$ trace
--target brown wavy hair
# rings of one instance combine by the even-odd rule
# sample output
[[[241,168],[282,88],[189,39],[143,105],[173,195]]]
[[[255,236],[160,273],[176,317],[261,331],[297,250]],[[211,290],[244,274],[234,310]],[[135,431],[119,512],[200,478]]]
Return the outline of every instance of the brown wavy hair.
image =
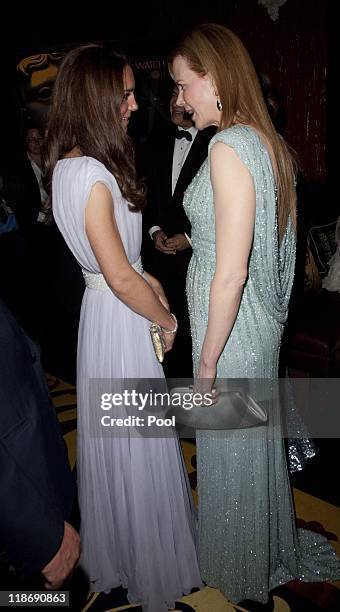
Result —
[[[44,185],[51,194],[52,177],[55,164],[75,147],[79,148],[82,155],[92,157],[103,163],[108,170],[115,176],[123,196],[129,203],[129,208],[134,211],[143,210],[145,198],[145,186],[137,180],[134,158],[134,148],[131,140],[123,129],[120,109],[124,94],[123,71],[128,62],[123,54],[103,45],[89,44],[71,50],[66,56],[59,69],[53,91],[43,152],[44,174]]]
[[[248,125],[254,127],[268,139],[272,147],[277,167],[278,215],[279,237],[281,243],[290,216],[294,228],[296,225],[296,195],[295,184],[296,164],[293,152],[281,136],[277,133],[269,115],[257,74],[252,61],[246,49],[240,39],[230,29],[218,24],[203,24],[198,26],[187,35],[182,40],[171,53],[168,59],[170,72],[174,58],[179,55],[186,60],[190,68],[200,76],[209,74],[218,93],[222,106],[219,130],[223,130],[237,123]]]

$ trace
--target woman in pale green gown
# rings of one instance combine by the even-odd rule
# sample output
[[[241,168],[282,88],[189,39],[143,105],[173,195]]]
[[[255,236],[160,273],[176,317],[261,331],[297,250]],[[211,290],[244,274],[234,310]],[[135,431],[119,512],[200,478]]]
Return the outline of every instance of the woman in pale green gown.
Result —
[[[239,38],[222,25],[207,24],[198,27],[185,38],[170,56],[170,71],[179,88],[178,104],[190,112],[198,130],[214,124],[219,129],[210,144],[208,157],[186,192],[184,205],[192,226],[193,256],[188,270],[187,291],[191,323],[195,377],[206,392],[216,378],[266,379],[262,386],[268,393],[278,374],[279,347],[286,318],[294,273],[296,232],[294,163],[287,147],[271,123],[252,61]],[[218,588],[232,601],[254,600],[266,603],[270,589],[294,579],[318,581],[340,577],[340,564],[333,550],[326,540],[312,532],[297,530],[288,476],[278,401],[269,403],[268,427],[220,432],[197,431],[199,515],[199,560],[203,580],[210,586]]]

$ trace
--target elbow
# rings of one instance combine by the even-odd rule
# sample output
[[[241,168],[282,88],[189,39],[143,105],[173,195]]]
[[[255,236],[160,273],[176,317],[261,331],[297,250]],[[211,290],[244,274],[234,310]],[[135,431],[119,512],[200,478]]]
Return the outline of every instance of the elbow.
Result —
[[[109,279],[111,280],[109,282],[107,279],[107,283],[111,289],[117,296],[121,297],[129,293],[129,289],[131,285],[130,279],[122,277],[120,278]]]
[[[248,276],[248,270],[239,270],[227,273],[216,273],[214,280],[215,283],[222,288],[223,287],[228,290],[242,291],[247,280]]]
[[[121,272],[113,276],[111,273],[110,277],[105,279],[111,290],[119,297],[126,296],[130,291],[133,286],[134,280],[134,272],[131,268],[131,271],[128,269],[125,274]]]

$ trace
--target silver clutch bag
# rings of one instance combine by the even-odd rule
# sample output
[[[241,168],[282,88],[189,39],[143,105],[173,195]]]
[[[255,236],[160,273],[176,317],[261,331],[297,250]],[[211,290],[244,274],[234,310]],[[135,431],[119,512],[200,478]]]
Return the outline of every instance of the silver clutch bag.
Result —
[[[162,363],[164,359],[165,347],[165,343],[163,338],[162,331],[161,327],[156,323],[152,323],[150,326],[150,332],[151,338],[156,356],[159,362]]]
[[[175,416],[176,420],[176,424],[194,429],[220,430],[241,429],[267,425],[268,417],[265,407],[243,390],[225,391],[220,392],[217,402],[211,406],[205,405],[198,406],[192,404],[193,390],[189,387],[175,387],[170,390],[171,404],[167,416]]]

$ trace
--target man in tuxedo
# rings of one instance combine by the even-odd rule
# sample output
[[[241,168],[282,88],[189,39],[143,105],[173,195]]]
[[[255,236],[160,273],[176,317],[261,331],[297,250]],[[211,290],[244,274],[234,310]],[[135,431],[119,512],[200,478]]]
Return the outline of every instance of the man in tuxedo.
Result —
[[[31,228],[34,223],[45,220],[45,214],[44,209],[48,197],[42,183],[41,154],[41,149],[43,141],[42,136],[37,128],[33,126],[28,126],[26,130],[25,141],[25,150],[20,150],[5,160],[5,168],[3,182],[3,192],[4,196],[11,206],[15,214],[19,227],[27,230]]]
[[[20,320],[33,336],[38,337],[38,331],[40,324],[39,310],[49,312],[49,305],[46,300],[47,296],[46,280],[49,276],[49,265],[46,249],[49,245],[50,235],[49,229],[45,223],[47,213],[42,208],[46,206],[47,196],[42,184],[41,156],[42,136],[36,127],[29,125],[26,129],[24,147],[17,151],[9,152],[4,162],[2,195],[14,213],[18,227],[17,231],[12,232],[0,240],[1,268],[2,279],[0,293],[15,315]],[[25,302],[25,297],[29,293],[31,297],[29,303]],[[28,269],[32,272],[27,274]]]
[[[191,227],[183,207],[183,197],[185,191],[206,158],[209,140],[215,132],[215,128],[208,128],[199,132],[183,108],[176,105],[178,90],[175,85],[170,102],[171,124],[160,140],[151,141],[151,152],[149,158],[147,209],[144,214],[144,227],[147,231],[144,236],[143,251],[144,267],[158,278],[162,284],[169,302],[171,311],[177,316],[179,325],[174,348],[165,356],[164,369],[167,377],[192,377],[191,337],[185,289],[187,269],[192,254],[191,243]]]
[[[19,326],[15,319],[4,303],[0,299],[0,466],[0,489],[1,493],[0,516],[0,581],[4,588],[59,588],[72,572],[79,557],[80,549],[79,535],[69,522],[74,498],[74,485],[68,462],[67,451],[60,429],[40,364],[38,351],[35,345]]]

